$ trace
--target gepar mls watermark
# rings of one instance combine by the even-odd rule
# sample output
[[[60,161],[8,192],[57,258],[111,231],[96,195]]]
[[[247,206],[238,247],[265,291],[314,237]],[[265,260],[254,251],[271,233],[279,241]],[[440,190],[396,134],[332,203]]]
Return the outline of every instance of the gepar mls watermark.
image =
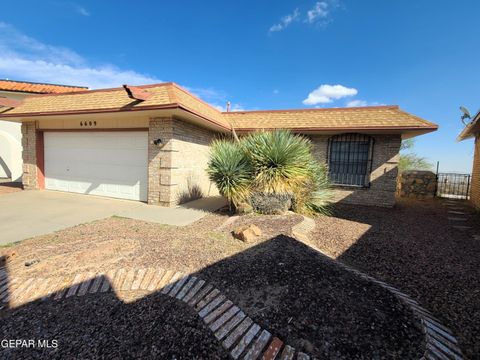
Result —
[[[53,340],[43,339],[2,339],[0,342],[0,348],[8,349],[21,348],[41,348],[52,349],[58,347],[58,340],[54,339]]]

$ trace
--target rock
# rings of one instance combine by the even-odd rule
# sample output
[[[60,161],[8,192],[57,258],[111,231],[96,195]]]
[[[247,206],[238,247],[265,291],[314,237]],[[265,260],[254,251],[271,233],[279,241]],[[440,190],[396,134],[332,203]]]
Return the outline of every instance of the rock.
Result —
[[[5,255],[4,255],[6,260],[11,260],[17,255],[16,251],[12,250],[8,250],[10,251],[7,251]]]
[[[262,233],[261,229],[257,226],[253,224],[252,224],[248,227],[252,230],[256,236],[260,236]]]
[[[255,241],[257,237],[261,235],[261,231],[257,226],[252,224],[252,225],[243,226],[236,228],[233,232],[233,236],[238,239],[247,243],[250,243]]]
[[[25,262],[25,266],[29,267],[30,266],[40,262],[40,260],[38,259],[32,259],[34,260],[30,260]]]
[[[254,192],[250,198],[250,202],[252,206],[255,211],[262,214],[273,215],[282,215],[286,214],[291,207],[293,198],[292,194],[286,193],[274,193]]]
[[[249,214],[253,212],[253,208],[250,204],[246,203],[242,203],[238,205],[236,209],[237,213],[242,214]]]

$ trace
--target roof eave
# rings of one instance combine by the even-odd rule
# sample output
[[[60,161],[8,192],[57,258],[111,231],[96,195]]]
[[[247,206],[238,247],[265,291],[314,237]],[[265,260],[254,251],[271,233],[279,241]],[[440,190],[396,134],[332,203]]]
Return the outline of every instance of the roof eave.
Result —
[[[181,104],[173,103],[172,104],[154,105],[149,106],[147,105],[139,107],[98,109],[86,110],[63,111],[51,112],[40,112],[30,113],[0,114],[0,120],[4,119],[7,120],[17,120],[21,121],[22,118],[26,118],[52,116],[79,115],[123,112],[133,112],[155,110],[178,109],[185,111],[201,118],[212,125],[218,126],[226,130],[231,131],[231,127],[209,118],[192,109],[189,108]]]

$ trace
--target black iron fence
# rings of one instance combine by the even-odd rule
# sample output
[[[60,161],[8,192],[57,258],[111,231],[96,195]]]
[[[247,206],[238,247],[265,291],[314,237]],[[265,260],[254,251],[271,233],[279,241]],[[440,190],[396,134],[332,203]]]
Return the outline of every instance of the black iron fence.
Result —
[[[471,176],[470,174],[448,173],[437,173],[437,185],[436,196],[444,198],[465,199],[469,199],[470,186]]]

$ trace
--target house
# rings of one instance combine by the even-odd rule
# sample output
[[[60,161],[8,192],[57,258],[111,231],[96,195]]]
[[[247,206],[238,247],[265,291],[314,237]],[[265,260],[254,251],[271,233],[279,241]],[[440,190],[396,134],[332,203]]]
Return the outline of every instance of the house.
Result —
[[[474,157],[473,162],[471,183],[470,190],[470,200],[476,208],[480,208],[480,139],[480,110],[472,119],[470,123],[464,128],[457,138],[458,141],[462,141],[468,139],[474,138]]]
[[[42,95],[25,98],[22,103],[0,109],[0,119],[22,124],[24,169],[23,182],[25,189],[49,189],[135,200],[163,206],[173,206],[192,197],[216,195],[217,191],[206,173],[210,143],[217,136],[230,136],[233,129],[240,134],[263,129],[286,129],[308,136],[313,142],[315,155],[319,161],[328,163],[337,201],[369,205],[390,206],[394,205],[398,159],[401,140],[437,130],[437,125],[401,110],[398,106],[383,106],[348,108],[222,112],[173,83],[157,84],[85,91],[71,93]]]
[[[15,182],[21,181],[22,171],[22,163],[21,126],[19,123],[0,121],[0,179],[10,179]],[[51,94],[65,92],[71,92],[77,90],[85,90],[88,88],[60,85],[4,80],[0,80],[0,100],[11,100],[16,101],[21,100],[28,96],[34,96],[40,94]]]

